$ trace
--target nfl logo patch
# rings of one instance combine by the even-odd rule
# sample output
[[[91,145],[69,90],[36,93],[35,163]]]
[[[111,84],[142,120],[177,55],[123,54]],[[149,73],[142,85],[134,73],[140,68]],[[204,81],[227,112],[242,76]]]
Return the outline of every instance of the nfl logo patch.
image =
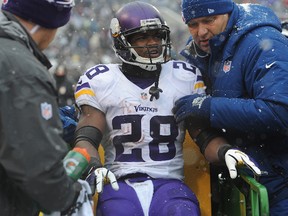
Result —
[[[232,61],[227,60],[226,62],[225,60],[223,67],[223,71],[226,73],[230,71],[231,67]]]
[[[147,100],[148,98],[148,97],[147,93],[143,92],[142,94],[141,92],[141,99],[143,100]]]
[[[47,103],[48,102],[43,102],[45,103],[41,103],[41,113],[42,117],[46,120],[49,120],[52,116],[52,105]]]

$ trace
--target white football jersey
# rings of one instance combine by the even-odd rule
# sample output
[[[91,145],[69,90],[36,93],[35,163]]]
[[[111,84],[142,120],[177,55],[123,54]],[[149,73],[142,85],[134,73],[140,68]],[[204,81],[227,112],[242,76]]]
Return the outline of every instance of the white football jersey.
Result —
[[[174,118],[172,111],[173,106],[176,100],[186,95],[197,93],[204,94],[205,90],[204,84],[199,69],[186,62],[180,61],[170,61],[163,64],[159,79],[159,87],[163,90],[158,100],[154,99],[150,102],[150,97],[149,90],[154,84],[144,89],[139,87],[127,79],[120,70],[118,64],[107,64],[97,65],[89,69],[80,77],[75,94],[76,102],[79,107],[82,105],[89,105],[98,109],[105,113],[107,124],[107,130],[104,135],[101,143],[105,152],[105,166],[113,172],[117,178],[134,173],[145,173],[154,178],[170,178],[183,179],[183,159],[182,148],[185,135],[185,131],[182,124],[177,125]]]

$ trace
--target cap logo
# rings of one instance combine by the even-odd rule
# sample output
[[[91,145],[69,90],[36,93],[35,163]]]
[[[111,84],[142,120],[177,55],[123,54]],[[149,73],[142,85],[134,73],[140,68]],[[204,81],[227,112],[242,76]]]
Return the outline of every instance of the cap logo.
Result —
[[[215,10],[213,9],[208,8],[208,13],[210,14],[215,12]]]

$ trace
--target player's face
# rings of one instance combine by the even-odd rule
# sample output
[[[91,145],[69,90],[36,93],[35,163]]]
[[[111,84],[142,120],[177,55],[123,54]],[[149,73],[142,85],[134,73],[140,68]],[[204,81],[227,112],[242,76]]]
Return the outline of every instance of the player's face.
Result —
[[[209,40],[212,38],[225,30],[229,18],[228,14],[224,14],[222,15],[210,16],[197,18],[190,20],[187,25],[192,36],[195,42],[198,46],[199,48],[205,52],[210,53],[210,51]]]
[[[159,57],[162,53],[162,37],[159,31],[154,30],[152,31],[148,31],[144,33],[136,33],[129,37],[129,41],[132,46],[136,46],[134,48],[138,55],[145,58],[154,58]]]

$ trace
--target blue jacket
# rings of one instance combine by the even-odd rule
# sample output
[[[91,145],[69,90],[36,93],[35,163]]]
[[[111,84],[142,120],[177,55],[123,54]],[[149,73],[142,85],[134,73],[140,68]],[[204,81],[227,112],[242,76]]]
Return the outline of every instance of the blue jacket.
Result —
[[[288,155],[288,44],[288,40],[281,33],[281,23],[275,14],[268,8],[259,5],[245,4],[235,4],[225,31],[210,40],[211,54],[205,57],[194,55],[190,37],[187,47],[181,53],[189,62],[199,67],[209,89],[208,93],[212,95],[210,118],[212,127],[225,129],[227,138],[230,143],[239,147],[255,159],[262,170],[268,171],[269,175],[259,180],[266,185],[269,193],[278,196],[272,203],[288,197]]]

